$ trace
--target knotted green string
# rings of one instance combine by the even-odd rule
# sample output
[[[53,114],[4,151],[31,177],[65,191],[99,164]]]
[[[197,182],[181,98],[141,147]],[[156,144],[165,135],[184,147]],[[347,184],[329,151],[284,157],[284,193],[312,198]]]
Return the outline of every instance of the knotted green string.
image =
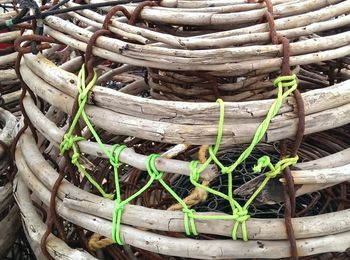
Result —
[[[219,99],[218,101],[220,105],[220,115],[217,138],[214,148],[209,145],[209,157],[205,163],[199,168],[197,168],[198,162],[194,161],[190,163],[191,178],[190,179],[192,184],[205,190],[217,196],[219,196],[229,201],[232,211],[232,218],[235,222],[232,232],[232,238],[236,241],[239,224],[241,227],[243,240],[247,242],[248,238],[246,227],[246,222],[250,217],[248,213],[248,207],[265,186],[270,179],[275,177],[285,168],[296,163],[298,159],[297,157],[284,159],[279,162],[274,166],[267,162],[267,156],[263,157],[258,163],[255,170],[261,169],[261,166],[265,164],[270,167],[270,172],[266,174],[266,177],[262,183],[242,208],[234,199],[233,194],[232,173],[251,153],[256,145],[259,143],[266,133],[272,118],[276,116],[282,105],[285,98],[293,92],[297,87],[297,82],[296,75],[295,74],[288,76],[279,76],[273,83],[278,89],[277,97],[270,108],[264,120],[258,127],[250,145],[249,145],[239,157],[235,163],[228,167],[226,167],[220,162],[216,156],[216,154],[220,146],[223,131],[224,113],[224,108],[223,101]],[[202,171],[208,166],[211,161],[213,161],[220,167],[221,172],[228,175],[228,196],[198,183],[198,180]],[[209,219],[207,215],[200,218],[203,219]],[[198,218],[196,214],[193,218]],[[282,92],[285,87],[286,91]]]
[[[75,165],[80,173],[87,178],[90,183],[100,192],[103,197],[111,199],[113,198],[113,194],[109,194],[105,192],[101,186],[97,183],[87,171],[83,165],[79,162],[80,155],[79,148],[77,142],[84,140],[84,138],[73,134],[79,119],[82,115],[85,121],[84,115],[87,118],[86,114],[84,110],[87,100],[89,92],[95,84],[97,77],[95,72],[94,77],[86,87],[85,80],[85,70],[83,65],[79,73],[77,87],[79,92],[78,101],[79,108],[68,131],[64,136],[62,141],[60,145],[60,154],[62,155],[69,150],[73,151],[71,159],[72,164]]]
[[[186,235],[198,235],[198,233],[196,229],[194,218],[194,212],[196,212],[192,209],[189,209],[187,205],[172,189],[162,178],[162,177],[164,173],[163,172],[159,172],[156,166],[156,159],[161,156],[156,154],[152,154],[148,157],[149,159],[147,162],[147,170],[149,175],[159,181],[164,188],[172,195],[183,208],[184,218],[184,227]]]
[[[119,146],[121,145],[116,144],[112,146],[111,152],[114,156],[110,158],[110,162],[113,167],[115,184],[115,205],[113,213],[112,224],[112,237],[113,241],[120,245],[123,245],[123,241],[120,234],[120,227],[122,214],[122,210],[123,210],[121,202],[122,202],[121,195],[118,170],[122,164],[121,162],[120,164],[119,158],[121,153],[126,147],[125,145]]]
[[[73,132],[81,116],[98,144],[102,150],[109,159],[110,163],[113,167],[115,182],[115,206],[113,214],[112,235],[112,239],[120,245],[124,244],[121,235],[120,229],[122,216],[124,207],[150,187],[154,181],[159,181],[164,188],[174,197],[183,208],[184,218],[184,230],[187,235],[198,235],[195,223],[195,219],[209,220],[226,220],[235,221],[232,233],[232,238],[237,240],[237,234],[239,226],[241,226],[243,240],[248,241],[246,222],[250,217],[248,213],[248,207],[265,186],[271,178],[275,178],[285,168],[296,163],[299,157],[285,158],[273,166],[268,156],[264,156],[259,159],[257,164],[253,169],[256,173],[261,172],[263,168],[269,167],[270,171],[265,174],[265,179],[242,208],[233,197],[232,173],[240,163],[246,159],[265,134],[269,126],[271,120],[278,112],[285,98],[295,90],[297,86],[295,75],[278,77],[273,83],[278,89],[277,99],[273,103],[265,119],[259,126],[249,147],[244,151],[233,165],[226,167],[217,159],[216,155],[220,147],[223,133],[224,117],[224,102],[220,99],[217,100],[220,107],[220,113],[216,143],[214,147],[209,146],[209,158],[198,168],[198,161],[190,161],[190,180],[192,184],[228,201],[232,209],[232,215],[201,215],[195,214],[195,210],[189,208],[186,204],[171,188],[162,178],[164,173],[159,171],[156,166],[156,161],[159,155],[153,153],[147,157],[146,166],[148,174],[150,177],[146,184],[138,191],[128,198],[123,201],[121,195],[118,171],[121,165],[119,158],[126,146],[117,144],[112,146],[111,150],[107,149],[101,140],[90,121],[84,109],[86,104],[89,92],[96,82],[96,72],[92,81],[86,87],[85,80],[85,70],[83,65],[78,76],[78,86],[79,94],[78,99],[79,109],[67,133],[64,137],[60,147],[61,154],[73,149],[72,159],[72,163],[77,166],[78,170],[97,188],[104,197],[112,198],[113,194],[106,194],[103,190],[91,177],[86,171],[79,161],[80,155],[77,143],[85,138],[73,135]],[[213,160],[220,168],[222,172],[228,175],[228,195],[198,183],[201,174]],[[283,88],[287,89],[283,94]]]

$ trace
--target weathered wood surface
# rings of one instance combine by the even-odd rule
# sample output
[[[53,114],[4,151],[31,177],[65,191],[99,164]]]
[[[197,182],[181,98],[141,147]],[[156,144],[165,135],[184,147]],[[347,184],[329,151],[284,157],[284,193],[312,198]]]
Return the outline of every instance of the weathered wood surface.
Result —
[[[42,260],[46,259],[41,250],[40,246],[40,242],[42,237],[46,230],[47,226],[41,219],[32,203],[30,194],[28,189],[25,185],[21,178],[17,178],[14,182],[15,188],[15,198],[21,212],[21,216],[25,233],[27,237],[32,249],[36,255],[37,259]],[[47,240],[46,246],[49,253],[54,259],[71,260],[95,260],[98,258],[92,257],[89,253],[82,251],[84,250],[73,249],[66,245],[63,241],[52,234],[50,234]]]
[[[326,157],[304,163],[300,163],[295,166],[299,169],[306,170],[306,174],[316,169],[317,174],[326,174],[328,177],[328,169],[334,168],[329,173],[333,172],[338,169],[334,167],[339,167],[340,173],[347,170],[348,165],[350,165],[350,149],[344,150]],[[30,111],[29,116],[34,125],[45,138],[51,141],[54,146],[58,148],[63,136],[64,132],[58,128],[55,124],[46,118],[34,104],[28,95],[24,100],[24,106],[27,111]],[[176,160],[167,159],[163,158],[159,158],[157,162],[158,169],[167,172],[188,175],[190,174],[188,162],[183,162]],[[298,196],[334,185],[337,183],[338,178],[342,179],[348,178],[338,174],[332,182],[331,178],[327,181],[328,185],[318,184],[316,180],[313,184],[307,184],[314,181],[314,178],[318,177],[310,174],[310,179],[304,181],[306,184],[296,191]],[[120,160],[127,164],[142,170],[146,170],[145,167],[146,156],[135,153],[133,149],[126,149],[121,155]],[[95,142],[90,142],[82,141],[78,143],[81,151],[85,153],[100,157],[106,157]],[[211,166],[202,173],[201,178],[205,180],[210,180],[217,176],[217,169],[213,166]],[[296,170],[291,172],[297,176],[300,170]],[[107,149],[111,147],[106,144]]]
[[[148,43],[154,41],[159,43],[151,43],[155,46],[171,46],[179,48],[190,49],[201,48],[205,47],[220,48],[235,45],[257,42],[270,42],[270,37],[267,23],[248,26],[244,28],[232,29],[196,36],[185,37],[175,36],[143,28],[130,25],[124,22],[119,22],[118,19],[112,19],[109,29],[113,32],[126,37],[137,40],[141,43]],[[278,34],[291,38],[309,35],[323,31],[337,28],[344,26],[348,23],[349,16],[342,16],[350,9],[349,2],[342,2],[328,8],[324,8],[300,15],[277,19],[276,21],[276,27]],[[85,18],[84,22],[99,29],[105,17],[89,10],[83,10],[79,12],[79,19]],[[74,3],[69,3],[68,6],[74,6]]]
[[[8,32],[2,33],[0,39],[0,43],[10,42],[13,41],[20,36],[20,31],[10,31],[12,32]]]
[[[217,128],[216,123],[218,116],[214,122],[202,124],[184,124],[159,121],[155,119],[141,118],[139,114],[135,115],[128,115],[124,112],[118,112],[96,106],[86,105],[86,111],[89,117],[95,125],[102,128],[111,133],[137,137],[149,140],[177,144],[181,143],[194,144],[215,144],[217,133]],[[306,125],[305,134],[308,134],[325,130],[344,125],[350,122],[350,118],[345,116],[350,110],[350,104],[345,100],[350,97],[347,93],[350,89],[349,80],[335,86],[327,88],[323,90],[311,91],[304,95],[304,99],[306,104]],[[71,113],[73,102],[73,97],[67,95],[61,87],[61,85],[56,88],[46,82],[36,74],[33,73],[29,67],[22,65],[21,72],[24,80],[31,89],[38,95],[64,112]],[[226,117],[223,134],[223,144],[246,143],[250,142],[258,126],[263,119],[259,118],[236,120]],[[298,120],[293,113],[286,112],[276,117],[272,122],[269,129],[266,134],[264,141],[268,142],[275,141],[295,136]],[[208,115],[202,110],[207,107],[216,108],[214,111],[218,114],[218,105],[214,103],[203,103],[201,114],[197,104],[178,102],[184,112],[186,107],[189,113],[194,110],[203,118]],[[246,110],[240,107],[240,103],[227,103],[226,115],[232,115],[237,109],[239,113]],[[254,101],[242,103],[253,108],[255,104],[264,106],[266,111],[273,100],[265,101]],[[170,106],[168,102],[152,101],[154,110],[148,110],[156,114],[160,107]],[[74,88],[76,77],[70,74],[70,87]],[[311,106],[319,104],[318,108],[321,112],[316,112],[312,111]],[[114,91],[119,96],[124,96],[126,100],[130,95],[125,94]],[[132,103],[131,107],[140,107],[139,103]],[[117,103],[123,104],[125,108],[129,107],[119,99]],[[45,72],[40,75],[59,75]],[[144,99],[143,104],[150,104],[149,100]],[[332,97],[339,102],[335,103],[332,102]],[[100,90],[113,93],[105,88]],[[236,110],[229,109],[231,104]],[[325,99],[324,95],[330,97],[329,99]],[[197,109],[190,109],[197,105]],[[321,104],[321,100],[326,101]],[[46,64],[45,68],[50,67]],[[171,117],[168,113],[167,118]]]
[[[259,59],[273,58],[282,53],[282,45],[260,45],[202,50],[186,50],[172,49],[161,47],[128,43],[120,40],[104,36],[100,36],[96,43],[98,47],[116,53],[121,52],[123,56],[136,59],[153,62],[157,62],[163,65],[172,64],[190,64],[194,66],[198,65],[201,66],[220,65],[226,63],[238,63],[253,60],[256,67],[256,62],[262,63]],[[333,35],[299,41],[290,44],[290,54],[294,56],[322,51],[339,48],[349,43],[349,32],[344,32]],[[45,21],[50,27],[46,29],[49,34],[55,30],[73,37],[78,41],[83,43],[87,43],[93,33],[70,22],[50,15]]]
[[[23,101],[26,111],[29,112],[28,115],[33,124],[40,133],[58,148],[63,139],[64,131],[60,129],[52,122],[45,117],[35,105],[29,96],[26,96]],[[174,173],[190,176],[189,162],[186,162],[178,160],[162,158],[158,158],[156,161],[156,165],[158,169],[165,172]],[[146,164],[147,156],[136,153],[132,148],[127,148],[120,154],[120,161],[137,168],[141,170],[146,170]],[[78,145],[82,152],[99,157],[107,158],[96,142],[82,141]],[[201,178],[205,180],[210,180],[217,176],[217,171],[215,166],[211,165],[201,174]],[[107,149],[111,149],[113,146],[105,144]]]
[[[152,100],[126,94],[96,85],[93,90],[93,99],[97,106],[103,106],[114,111],[143,118],[167,122],[184,122],[190,124],[204,124],[208,122],[214,123],[218,121],[219,112],[219,108],[218,104],[205,102],[197,103],[166,101]],[[59,69],[52,63],[40,55],[36,56],[29,54],[25,56],[26,66],[39,77],[54,87],[74,98],[78,91],[76,87],[77,77],[73,74]],[[350,81],[345,81],[334,86],[310,91],[303,94],[306,115],[319,112],[345,104],[350,103]],[[225,105],[225,121],[230,122],[234,120],[248,119],[248,122],[255,122],[265,116],[273,101],[274,100],[262,100],[260,101],[238,102],[227,102]],[[292,112],[295,104],[292,97],[289,97],[281,109],[279,115],[285,113]],[[288,117],[296,117],[295,113],[291,113]],[[276,122],[284,120],[281,118],[275,118]],[[330,102],[323,102],[326,100]]]
[[[215,257],[217,259],[259,257],[261,256],[275,258],[288,257],[290,253],[289,248],[289,244],[288,240],[276,241],[267,240],[262,242],[264,246],[261,248],[255,239],[248,242],[225,240],[212,240],[208,241],[202,240],[183,239],[171,238],[140,230],[128,226],[122,225],[122,236],[125,242],[130,245],[161,254],[176,255],[184,257],[192,257],[204,259],[211,259]],[[99,211],[94,212],[95,216],[83,213],[75,207],[69,208],[60,200],[57,201],[57,210],[60,215],[68,220],[94,232],[110,237],[111,231],[111,222],[95,215],[101,216],[100,211],[104,210],[108,207],[113,207],[113,202],[99,198],[98,199],[106,202],[99,206]],[[344,251],[348,246],[350,236],[347,231],[334,235],[324,236],[307,239],[298,239],[297,244],[300,256],[320,253],[329,251],[326,245],[332,243],[332,251]],[[18,149],[16,153],[16,157],[19,171],[23,179],[26,183],[45,204],[49,204],[50,190],[55,179],[51,178],[51,184],[42,184],[39,179],[46,175],[41,172],[29,167],[34,167],[34,165],[29,166],[30,162],[23,159],[23,153]],[[334,228],[338,224],[349,226],[346,222],[350,220],[346,215],[348,211],[345,211],[317,216],[316,220],[309,225],[293,223],[296,230],[301,228],[301,232],[313,232],[321,226],[326,229]],[[161,215],[156,216],[145,213],[146,209],[139,208],[137,212],[142,214],[136,219],[139,225],[154,223],[153,229],[159,229],[162,224],[169,230],[169,224],[176,220],[173,215],[179,215],[179,225],[182,231],[183,229],[182,217],[180,212],[158,211]],[[79,202],[78,204],[87,202],[93,204],[90,198],[95,196],[85,192],[64,181],[59,192],[59,197],[66,199],[71,197]],[[262,219],[265,225],[259,227],[257,235],[263,233],[285,235],[285,230],[283,220],[269,220],[267,221]],[[268,224],[280,223],[281,231],[274,228],[268,228]],[[248,231],[252,235],[251,229],[255,226],[253,220],[249,220]],[[123,218],[124,224],[128,212],[134,206],[127,206]],[[344,221],[334,221],[339,215],[343,215]],[[309,220],[315,217],[313,217],[295,219],[298,221]],[[166,221],[166,216],[172,214],[171,222]],[[221,223],[215,220],[215,224],[211,229],[211,231]],[[327,217],[331,221],[332,225],[325,225]],[[201,221],[198,221],[197,227],[201,233]],[[148,221],[140,221],[140,219],[151,217]],[[332,232],[345,231],[345,227]],[[68,194],[63,191],[70,186]],[[76,188],[77,193],[69,193]],[[151,212],[157,212],[157,210],[153,210],[147,209]],[[108,214],[110,220],[112,211]],[[208,223],[202,225],[207,228]],[[232,223],[225,223],[232,227]],[[321,235],[317,232],[316,237]],[[42,171],[44,167],[39,167]],[[300,234],[296,231],[297,236]]]
[[[5,104],[16,101],[17,100],[19,100],[21,94],[21,90],[19,90],[3,95],[2,97],[5,103]]]
[[[133,205],[126,206],[122,221],[125,224],[145,228],[177,232],[183,232],[183,214],[179,212],[157,210]],[[318,216],[292,219],[295,232],[297,238],[305,238],[338,233],[340,231],[350,230],[350,219],[348,215],[349,210],[345,210],[339,212],[326,214]],[[64,180],[60,188],[58,195],[66,206],[89,214],[111,220],[114,206],[114,202],[83,191]],[[39,178],[36,180],[46,187],[51,191],[58,174],[42,156],[36,147],[33,139],[29,134],[24,134],[20,140],[20,147],[18,151],[21,155],[16,158],[17,166],[22,169],[22,164],[28,168],[30,178]],[[283,219],[253,219],[249,220],[248,230],[250,238],[259,239],[286,239],[286,233]],[[229,221],[210,221],[198,220],[196,225],[200,233],[207,233],[228,236],[230,236],[233,223]],[[328,223],[329,220],[334,224]]]
[[[119,48],[115,48],[111,51],[100,47],[95,47],[93,50],[93,54],[102,58],[117,62],[138,66],[158,68],[169,70],[214,71],[226,71],[243,70],[252,71],[267,68],[274,68],[277,70],[281,67],[282,59],[280,58],[269,58],[266,56],[262,55],[261,59],[255,60],[253,59],[240,62],[236,61],[219,64],[203,64],[206,62],[200,61],[196,63],[191,63],[192,61],[185,61],[182,63],[173,61],[167,57],[160,60],[161,57],[150,60],[141,59],[140,57],[122,55]],[[350,47],[346,44],[345,46],[330,50],[326,50],[318,52],[293,56],[290,58],[290,65],[301,65],[320,62],[322,61],[340,58],[350,54]],[[80,30],[84,30],[79,27],[75,28],[78,30],[71,33],[72,35],[68,35],[46,26],[46,32],[51,36],[59,41],[64,43],[74,48],[82,51],[86,51],[86,43],[73,38],[73,35],[81,34]],[[102,36],[97,41],[97,46],[106,39]],[[69,28],[71,25],[65,27]],[[145,53],[145,59],[147,56]]]
[[[164,8],[145,8],[140,14],[142,19],[159,22],[164,22],[174,24],[199,25],[213,25],[236,24],[251,22],[256,21],[264,15],[265,9],[262,4],[259,9],[238,13],[213,13],[209,12],[205,13],[195,12],[178,12],[176,8],[172,9]],[[317,1],[303,1],[303,4],[292,1],[287,1],[287,3],[283,5],[276,5],[274,8],[274,14],[278,17],[296,15],[305,13],[325,7],[331,4],[335,4],[342,1],[336,0],[329,1],[323,0],[319,0]],[[135,6],[125,5],[126,8],[131,11],[135,9]]]
[[[0,66],[6,66],[4,65],[14,64],[15,61],[17,56],[17,52],[9,54],[2,56],[1,57],[0,62]]]
[[[16,127],[17,121],[15,116],[8,111],[1,108],[0,109],[0,121],[2,125],[2,128],[0,128],[0,140],[5,143],[8,147],[11,144],[16,134]],[[3,165],[2,166],[2,161],[5,151],[1,145],[0,148],[0,170]]]

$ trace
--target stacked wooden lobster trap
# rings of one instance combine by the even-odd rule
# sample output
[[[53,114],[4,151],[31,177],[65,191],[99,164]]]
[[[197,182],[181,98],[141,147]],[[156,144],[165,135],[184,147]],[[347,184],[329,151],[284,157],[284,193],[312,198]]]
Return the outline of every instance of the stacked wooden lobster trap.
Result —
[[[2,16],[2,25],[15,40],[13,52],[0,57],[0,65],[5,58],[11,61],[1,68],[2,99],[10,111],[0,111],[5,118],[0,136],[15,161],[17,176],[11,171],[8,183],[13,182],[15,199],[21,212],[23,226],[31,247],[38,259],[261,259],[349,259],[347,250],[350,246],[350,74],[350,0],[209,0],[115,1],[105,0],[36,2],[23,0],[14,11]],[[22,116],[16,129],[13,114],[19,111]]]

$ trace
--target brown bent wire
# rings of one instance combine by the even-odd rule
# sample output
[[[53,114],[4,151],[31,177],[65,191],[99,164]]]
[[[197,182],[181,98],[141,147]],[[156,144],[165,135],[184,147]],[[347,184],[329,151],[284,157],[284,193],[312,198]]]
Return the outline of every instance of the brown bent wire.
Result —
[[[283,173],[286,180],[286,186],[284,186],[285,208],[285,221],[286,229],[291,249],[291,259],[298,260],[298,254],[295,236],[293,227],[291,219],[295,216],[295,200],[296,196],[293,178],[289,167],[287,167]],[[264,0],[266,4],[268,10],[264,16],[268,23],[270,31],[270,38],[273,44],[281,43],[283,50],[283,55],[281,73],[284,76],[291,74],[289,63],[290,57],[289,41],[287,38],[278,36],[276,30],[274,18],[272,13],[273,9],[272,4],[270,0]],[[292,150],[292,156],[296,155],[301,143],[304,134],[305,126],[305,116],[304,105],[302,97],[299,91],[295,89],[294,95],[297,105],[299,122],[294,144]],[[286,142],[282,142],[282,155],[285,154],[283,150],[286,150],[285,143]]]
[[[24,108],[23,104],[23,100],[27,92],[28,92],[36,105],[36,98],[34,94],[24,81],[20,73],[20,63],[24,53],[29,53],[30,51],[28,47],[31,41],[39,38],[44,41],[48,40],[50,42],[56,42],[51,38],[49,39],[45,36],[29,35],[25,35],[27,36],[22,36],[17,39],[16,40],[14,45],[19,54],[18,55],[15,64],[15,70],[18,77],[21,83],[22,92],[20,98],[20,108],[24,118],[24,124],[23,128],[19,131],[14,140],[11,149],[12,156],[14,156],[15,149],[17,144],[20,137],[29,126],[31,131],[36,142],[37,142],[38,138],[34,125],[31,122]],[[49,214],[48,227],[50,224],[49,232],[46,236],[47,230],[42,239],[41,244],[41,248],[44,254],[48,259],[52,259],[46,248],[45,243],[43,244],[42,240],[45,242],[49,233],[51,233],[52,228],[52,224],[55,223],[59,232],[61,236],[64,234],[63,228],[58,221],[56,217],[52,214],[51,198],[50,203],[50,210]],[[22,48],[20,45],[23,42],[25,42]],[[53,207],[55,207],[55,203],[53,203]],[[55,199],[52,200],[55,202]]]
[[[52,233],[52,229],[54,224],[64,238],[66,239],[65,235],[63,231],[62,227],[57,218],[56,208],[56,203],[55,201],[59,187],[66,175],[63,167],[61,171],[59,172],[59,176],[54,185],[51,194],[49,211],[47,229],[41,240],[41,248],[46,257],[51,258],[46,248],[46,241],[50,233]],[[95,32],[91,38],[88,44],[85,57],[85,62],[87,65],[88,76],[86,82],[89,83],[93,77],[93,64],[92,47],[95,42],[99,36],[103,35],[110,34],[110,32],[102,29]],[[72,114],[69,121],[69,129],[78,110],[78,101],[79,95],[77,95],[74,102],[72,110]],[[73,179],[74,171],[74,166],[71,162],[71,160],[67,152],[63,155],[68,165],[68,171]],[[84,234],[82,229],[78,230],[78,235],[83,243],[84,248],[87,249],[86,243],[88,242],[84,238]]]
[[[58,229],[61,236],[66,240],[64,232],[60,223],[57,218],[57,214],[55,209],[56,203],[55,201],[59,187],[65,176],[64,167],[60,172],[59,176],[54,185],[51,194],[47,228],[47,229],[41,240],[41,248],[46,257],[52,259],[48,252],[46,248],[46,242],[47,238],[52,231],[53,225],[56,224],[56,228]],[[105,29],[102,29],[95,32],[90,39],[86,49],[85,58],[86,68],[88,75],[86,81],[87,85],[91,81],[94,75],[93,66],[93,61],[94,61],[92,53],[93,47],[98,37],[104,35],[111,36],[112,34],[111,32]],[[130,17],[129,23],[132,24],[135,22],[138,16],[142,9],[146,6],[153,6],[157,4],[154,2],[148,1],[139,5],[134,11],[132,16],[128,17],[128,13],[126,11],[125,14],[129,19]],[[78,110],[78,94],[74,101],[71,117],[69,121],[69,126],[71,125],[74,118]],[[111,17],[114,15],[113,12],[122,11],[122,9],[115,8],[109,15],[108,19],[105,19],[103,27],[107,28]],[[69,156],[66,151],[64,156],[68,164],[69,172],[73,172],[74,165],[71,162]],[[81,229],[78,236],[81,238],[85,237]],[[30,51],[26,49],[22,49],[22,52]],[[86,239],[84,241],[85,246],[86,248]],[[44,40],[49,41],[49,38]],[[30,40],[36,40],[31,38],[30,38]],[[20,44],[18,42],[18,47]]]
[[[143,9],[144,8],[148,6],[149,7],[154,6],[158,6],[158,4],[154,1],[147,1],[140,3],[134,10],[134,11],[129,20],[129,24],[132,25],[133,25],[137,22],[136,21],[140,14]]]
[[[112,17],[118,12],[122,12],[127,19],[128,19],[128,23],[131,25],[133,25],[137,22],[136,21],[144,7],[149,6],[158,6],[158,4],[156,2],[152,1],[146,1],[141,3],[133,10],[135,11],[131,14],[129,13],[127,9],[121,6],[116,6],[111,9],[107,14],[104,20],[103,24],[102,29],[108,30],[108,27],[111,22]]]
[[[14,44],[15,50],[22,54],[31,53],[31,47],[29,46],[21,46],[21,43],[24,42],[30,41],[31,42],[33,41],[48,42],[43,44],[39,44],[37,47],[37,50],[40,51],[50,48],[52,46],[48,43],[59,43],[56,40],[49,36],[36,35],[32,34],[34,35],[25,35],[20,37],[15,40]]]
[[[121,12],[126,16],[128,20],[131,18],[131,14],[127,11],[127,9],[121,6],[115,6],[108,12],[104,20],[103,24],[102,29],[108,30],[108,26],[111,22],[111,18],[118,12],[120,11]]]
[[[14,159],[15,148],[20,137],[29,126],[31,131],[36,142],[37,142],[38,138],[35,128],[31,122],[24,108],[23,104],[23,100],[27,92],[29,93],[35,104],[37,103],[36,98],[34,94],[24,81],[21,75],[20,70],[20,65],[23,54],[31,52],[30,46],[29,45],[31,41],[39,39],[42,41],[47,41],[52,43],[57,41],[50,37],[45,36],[33,35],[24,35],[26,36],[21,36],[15,40],[14,45],[15,48],[18,53],[15,63],[15,71],[17,76],[21,83],[22,92],[19,100],[20,104],[20,109],[22,114],[24,118],[24,125],[20,131],[17,134],[12,144],[11,149],[11,154]],[[45,50],[47,45],[43,44],[44,45],[38,45],[38,50],[45,46]],[[23,47],[19,45],[24,42]]]
[[[41,249],[44,255],[49,259],[53,259],[49,253],[46,247],[46,242],[48,237],[52,232],[52,230],[54,226],[55,225],[59,233],[61,239],[63,239],[67,243],[67,239],[65,234],[64,229],[57,217],[56,208],[56,199],[59,187],[61,183],[65,177],[66,173],[65,172],[65,167],[63,166],[61,170],[59,172],[59,176],[56,180],[53,186],[51,193],[49,209],[48,216],[47,224],[47,228],[41,239],[40,244]],[[66,154],[64,159],[69,161],[69,158]]]
[[[22,77],[20,73],[20,64],[23,54],[19,52],[16,59],[15,64],[15,71],[17,76],[21,83],[20,85],[22,90],[19,100],[20,106],[20,110],[23,116],[24,120],[24,124],[17,134],[11,146],[11,150],[12,158],[14,158],[15,154],[15,149],[17,144],[20,137],[28,127],[29,127],[31,131],[36,142],[38,141],[38,137],[34,126],[31,122],[25,109],[23,105],[23,100],[26,95],[27,91],[33,100],[36,105],[36,98],[34,94],[31,89],[27,86]],[[25,45],[25,46],[29,44],[29,42],[28,41]]]

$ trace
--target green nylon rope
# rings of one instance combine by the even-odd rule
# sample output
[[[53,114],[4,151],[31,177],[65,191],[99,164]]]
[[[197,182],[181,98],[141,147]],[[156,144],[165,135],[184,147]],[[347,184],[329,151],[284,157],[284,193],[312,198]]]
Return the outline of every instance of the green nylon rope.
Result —
[[[79,162],[80,155],[79,148],[77,142],[84,140],[85,138],[74,135],[72,135],[81,116],[83,116],[85,122],[86,122],[85,117],[87,117],[84,109],[87,102],[88,93],[96,83],[97,76],[95,72],[94,77],[86,87],[85,80],[85,69],[83,65],[79,73],[78,78],[77,87],[79,92],[78,101],[79,108],[68,131],[64,136],[62,141],[60,145],[60,154],[63,155],[67,151],[72,150],[73,152],[71,159],[72,164],[76,166],[79,172],[88,179],[88,180],[100,193],[103,197],[111,199],[113,198],[113,194],[109,194],[105,192],[101,186],[97,183],[87,171],[83,165]]]
[[[191,178],[190,179],[192,184],[229,201],[232,211],[232,218],[235,222],[232,232],[232,238],[236,241],[239,224],[241,225],[242,233],[242,237],[244,241],[248,241],[248,236],[246,226],[246,222],[250,217],[248,213],[248,207],[266,185],[270,179],[275,177],[285,168],[296,163],[299,157],[288,158],[280,161],[274,167],[269,161],[269,157],[265,156],[260,159],[255,169],[256,172],[261,171],[262,164],[270,167],[270,172],[267,173],[263,182],[253,194],[242,208],[233,198],[232,179],[232,172],[250,155],[254,148],[261,140],[264,136],[272,119],[278,112],[283,103],[284,99],[290,95],[297,87],[296,75],[294,74],[289,76],[279,76],[273,83],[278,89],[277,97],[270,108],[264,120],[258,127],[250,145],[246,149],[239,157],[235,163],[228,167],[226,167],[217,159],[216,154],[220,145],[223,131],[223,126],[224,108],[222,100],[218,100],[220,107],[220,116],[218,128],[218,133],[216,143],[214,149],[211,145],[209,148],[209,157],[202,167],[198,168],[197,167],[198,162],[194,161],[190,163]],[[228,174],[228,195],[219,192],[198,183],[198,180],[202,171],[208,166],[211,161],[214,161],[220,168],[223,173]],[[208,216],[201,216],[201,219],[209,219]],[[199,218],[198,215],[194,215],[193,218]],[[288,89],[283,93],[283,88]]]
[[[235,221],[232,233],[232,238],[236,240],[239,226],[241,226],[243,240],[248,241],[246,222],[250,217],[247,210],[249,206],[266,185],[271,178],[275,178],[285,168],[296,163],[298,159],[297,156],[290,158],[285,158],[273,166],[268,156],[264,156],[259,159],[257,164],[253,169],[255,173],[259,173],[264,167],[269,167],[270,171],[265,174],[265,179],[245,204],[243,207],[233,198],[233,187],[232,174],[236,167],[249,156],[256,145],[264,136],[269,126],[271,120],[278,112],[285,98],[289,95],[297,88],[296,75],[278,77],[274,82],[274,85],[279,88],[277,98],[273,103],[265,119],[259,126],[249,147],[244,151],[233,165],[226,167],[217,159],[216,154],[220,147],[223,133],[224,119],[224,102],[220,99],[217,100],[220,107],[220,113],[216,143],[214,147],[209,146],[209,158],[198,168],[198,161],[190,161],[190,180],[192,184],[228,201],[232,209],[232,215],[201,215],[195,214],[195,210],[189,208],[186,204],[171,188],[162,178],[164,173],[159,171],[156,166],[156,161],[159,156],[158,154],[152,154],[147,157],[146,166],[148,174],[150,177],[146,184],[138,191],[128,198],[124,200],[121,199],[121,195],[118,171],[121,165],[119,158],[126,146],[115,144],[109,151],[105,146],[98,135],[84,110],[87,100],[88,94],[96,82],[96,72],[92,81],[86,87],[85,80],[85,69],[83,65],[79,73],[77,85],[79,92],[78,102],[79,108],[77,113],[69,130],[65,136],[60,146],[61,155],[68,151],[73,149],[72,163],[77,166],[78,170],[96,187],[103,196],[112,199],[113,194],[106,194],[103,190],[91,177],[79,161],[80,154],[77,142],[86,139],[72,134],[81,116],[104,154],[108,157],[113,168],[115,181],[115,205],[113,213],[112,230],[112,238],[118,245],[123,245],[120,229],[123,211],[125,206],[149,188],[154,181],[159,181],[164,188],[174,197],[183,208],[184,218],[184,228],[186,235],[198,235],[198,231],[196,230],[195,219],[204,220],[224,220]],[[198,183],[201,174],[213,160],[220,168],[222,172],[228,175],[228,195]],[[283,88],[287,89],[283,94]]]

